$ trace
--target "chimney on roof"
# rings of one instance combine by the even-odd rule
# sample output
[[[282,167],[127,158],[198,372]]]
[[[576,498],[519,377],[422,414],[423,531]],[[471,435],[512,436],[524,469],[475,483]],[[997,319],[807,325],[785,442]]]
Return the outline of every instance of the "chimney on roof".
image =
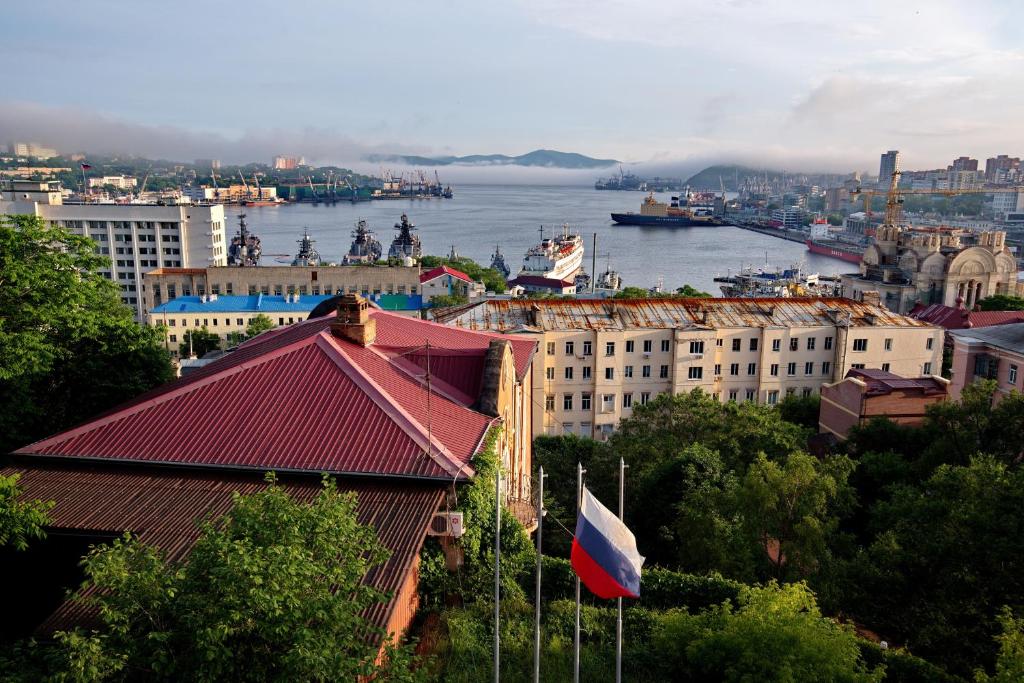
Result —
[[[532,303],[530,310],[530,315],[531,325],[535,327],[539,327],[541,323],[540,320],[541,307],[536,303]]]
[[[376,334],[376,321],[369,316],[368,303],[363,297],[357,294],[347,294],[341,297],[337,307],[337,316],[330,326],[333,335],[363,346],[368,346],[374,343]]]
[[[513,361],[510,341],[505,340],[491,340],[485,359],[480,391],[477,405],[479,412],[494,417],[499,416],[503,402],[503,389],[507,394],[508,388],[502,380],[505,372],[512,373]]]
[[[862,291],[862,303],[875,306],[881,306],[880,293],[876,290]]]

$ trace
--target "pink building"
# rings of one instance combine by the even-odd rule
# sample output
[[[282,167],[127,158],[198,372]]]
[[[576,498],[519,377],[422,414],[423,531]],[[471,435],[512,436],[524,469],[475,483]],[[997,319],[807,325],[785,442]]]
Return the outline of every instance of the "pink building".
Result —
[[[998,384],[998,394],[1005,395],[1015,390],[1020,392],[1024,387],[1021,377],[1024,366],[1024,323],[1015,323],[977,329],[954,330],[949,333],[953,340],[952,380],[950,389],[952,399],[958,400],[964,387],[977,379],[995,379]]]

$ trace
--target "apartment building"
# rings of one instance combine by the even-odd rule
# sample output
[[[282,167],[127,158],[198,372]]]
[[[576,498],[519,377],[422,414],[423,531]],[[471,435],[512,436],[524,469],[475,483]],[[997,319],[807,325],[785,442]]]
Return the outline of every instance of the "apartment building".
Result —
[[[853,368],[873,368],[907,376],[929,375],[940,371],[943,330],[870,304],[838,298],[753,299],[710,299],[578,300],[492,300],[436,314],[437,321],[466,329],[529,335],[540,342],[533,368],[533,432],[555,434],[572,433],[606,439],[620,420],[661,393],[682,393],[698,387],[722,401],[774,404],[786,396],[818,394],[823,383],[834,383]]]
[[[25,214],[38,216],[52,224],[63,227],[74,233],[91,238],[96,244],[96,252],[110,258],[110,266],[100,272],[120,286],[123,301],[135,309],[137,321],[144,322],[147,309],[143,275],[160,267],[190,268],[225,265],[227,254],[224,211],[222,205],[92,204],[64,204],[59,183],[15,180],[10,182],[0,193],[0,214]]]
[[[951,395],[957,401],[965,386],[979,379],[991,379],[997,382],[997,399],[1010,393],[1024,391],[1024,323],[1011,323],[976,329],[955,330],[950,332],[953,342],[953,353]]]

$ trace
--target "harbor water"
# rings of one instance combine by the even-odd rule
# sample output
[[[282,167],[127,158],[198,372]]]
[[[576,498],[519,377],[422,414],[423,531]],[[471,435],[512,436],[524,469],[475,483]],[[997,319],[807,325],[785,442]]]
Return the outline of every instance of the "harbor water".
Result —
[[[465,185],[456,187],[453,199],[399,200],[327,204],[296,204],[266,207],[226,207],[228,236],[235,234],[238,213],[245,211],[249,228],[262,238],[262,265],[290,264],[304,229],[308,230],[325,262],[339,262],[348,249],[356,220],[365,218],[387,252],[401,214],[405,212],[416,226],[425,254],[447,255],[454,245],[456,252],[487,266],[497,244],[514,274],[520,269],[525,251],[539,241],[541,225],[549,236],[564,223],[583,234],[585,246],[584,269],[591,271],[593,234],[597,234],[597,272],[603,272],[608,265],[622,274],[624,286],[652,287],[661,282],[668,292],[686,283],[719,296],[720,291],[713,278],[749,266],[787,268],[802,262],[805,272],[829,275],[856,270],[852,264],[808,252],[805,245],[728,226],[680,228],[620,226],[611,223],[610,212],[637,211],[645,193],[597,191],[590,187]],[[656,195],[661,202],[670,199],[667,194]]]

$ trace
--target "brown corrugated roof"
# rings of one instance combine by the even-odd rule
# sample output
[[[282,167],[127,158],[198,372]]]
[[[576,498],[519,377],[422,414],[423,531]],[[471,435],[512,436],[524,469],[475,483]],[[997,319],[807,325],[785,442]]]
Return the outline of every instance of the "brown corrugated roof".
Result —
[[[591,329],[667,328],[802,327],[835,325],[837,320],[855,326],[929,327],[927,323],[903,316],[881,307],[845,298],[649,298],[636,299],[488,300],[477,305],[437,312],[434,317],[440,322],[467,329],[497,332]]]
[[[191,473],[178,470],[40,462],[31,464],[0,468],[1,475],[21,474],[22,499],[54,500],[50,528],[56,530],[119,535],[129,530],[143,542],[163,549],[171,560],[180,560],[188,553],[200,534],[197,521],[220,517],[231,508],[231,493],[252,494],[266,487],[261,474]],[[338,490],[356,493],[358,520],[374,528],[381,543],[391,552],[388,561],[367,573],[366,583],[394,595],[413,566],[423,542],[430,517],[443,501],[444,485],[412,482],[351,480],[339,479]],[[82,603],[67,601],[39,629],[45,633],[67,628],[88,620],[93,613]],[[280,483],[296,500],[310,502],[320,490],[320,483],[315,477],[283,478]],[[377,627],[384,628],[394,607],[394,600],[370,608],[365,615]]]

